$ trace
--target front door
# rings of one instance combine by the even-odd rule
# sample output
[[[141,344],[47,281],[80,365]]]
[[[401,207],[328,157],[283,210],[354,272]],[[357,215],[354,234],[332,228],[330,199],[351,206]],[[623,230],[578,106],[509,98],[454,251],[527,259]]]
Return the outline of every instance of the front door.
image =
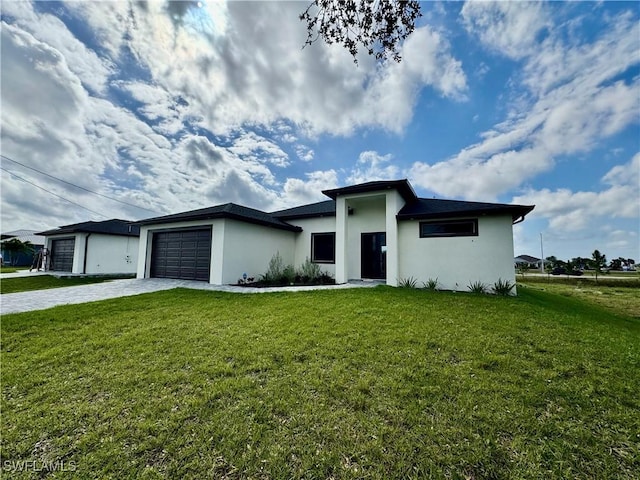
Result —
[[[361,233],[361,277],[371,279],[386,279],[386,232],[378,232],[374,233]]]

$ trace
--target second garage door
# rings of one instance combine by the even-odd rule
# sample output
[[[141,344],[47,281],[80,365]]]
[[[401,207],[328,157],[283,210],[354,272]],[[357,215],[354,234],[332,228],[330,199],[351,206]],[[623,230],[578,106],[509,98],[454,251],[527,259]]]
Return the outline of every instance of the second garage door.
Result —
[[[153,239],[151,265],[151,276],[158,278],[169,278],[190,280],[209,281],[211,250],[211,228],[205,229],[158,232],[153,234]]]
[[[53,240],[51,246],[51,264],[50,269],[54,271],[68,272],[72,271],[75,243],[75,238],[69,238],[67,239],[61,239]]]

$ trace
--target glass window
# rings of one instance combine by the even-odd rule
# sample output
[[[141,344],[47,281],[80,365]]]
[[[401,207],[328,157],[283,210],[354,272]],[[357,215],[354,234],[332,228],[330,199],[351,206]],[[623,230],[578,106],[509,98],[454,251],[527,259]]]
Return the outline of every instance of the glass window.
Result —
[[[329,233],[314,233],[311,235],[311,239],[312,261],[316,263],[335,263],[335,232]]]
[[[471,219],[469,220],[432,221],[420,223],[420,238],[435,237],[471,236],[478,236],[478,224],[477,219]]]

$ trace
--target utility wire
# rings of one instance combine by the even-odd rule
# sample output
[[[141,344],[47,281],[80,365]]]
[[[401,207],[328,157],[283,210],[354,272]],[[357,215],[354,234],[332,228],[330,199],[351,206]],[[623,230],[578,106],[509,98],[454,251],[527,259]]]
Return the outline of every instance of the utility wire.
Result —
[[[108,199],[114,201],[118,202],[122,204],[157,214],[162,214],[159,212],[132,204],[100,193],[75,184],[54,176],[30,166],[24,164],[2,154],[0,154],[1,157],[14,163],[31,170],[63,183],[85,191]]]
[[[44,188],[21,177],[1,166],[0,169],[19,179],[48,193],[68,202],[88,211],[100,216],[104,218],[109,218],[109,217],[86,207],[61,196]]]

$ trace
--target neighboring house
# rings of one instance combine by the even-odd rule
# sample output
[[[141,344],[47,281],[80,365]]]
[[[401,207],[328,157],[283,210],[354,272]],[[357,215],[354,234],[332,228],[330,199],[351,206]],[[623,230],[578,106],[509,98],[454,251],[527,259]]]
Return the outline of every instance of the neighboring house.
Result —
[[[515,267],[518,268],[522,267],[524,265],[532,269],[539,269],[541,265],[541,259],[532,256],[526,255],[521,255],[514,258]]]
[[[137,260],[139,248],[139,227],[128,221],[116,219],[99,222],[92,221],[69,225],[39,233],[47,238],[45,245],[48,250],[49,256],[47,262],[49,270],[79,274],[132,274],[136,272]]]
[[[492,284],[499,279],[514,282],[512,225],[521,221],[535,207],[527,206],[418,198],[408,180],[374,182],[323,191],[330,200],[269,213],[231,203],[140,221],[140,247],[137,278],[159,277],[199,280],[217,284],[235,283],[244,274],[257,278],[267,270],[270,259],[278,252],[286,264],[301,265],[307,257],[334,276],[337,283],[344,283],[352,279],[383,279],[389,285],[397,285],[401,279],[413,277],[420,283],[437,278],[441,288],[464,291],[472,281]]]
[[[7,240],[16,239],[24,243],[29,242],[33,248],[33,253],[28,253],[22,252],[17,254],[7,251],[3,248],[1,250],[3,261],[5,265],[20,266],[30,266],[32,263],[33,255],[42,249],[45,239],[43,236],[36,235],[36,230],[23,230],[25,229],[6,232],[0,234],[0,242],[3,243]]]

